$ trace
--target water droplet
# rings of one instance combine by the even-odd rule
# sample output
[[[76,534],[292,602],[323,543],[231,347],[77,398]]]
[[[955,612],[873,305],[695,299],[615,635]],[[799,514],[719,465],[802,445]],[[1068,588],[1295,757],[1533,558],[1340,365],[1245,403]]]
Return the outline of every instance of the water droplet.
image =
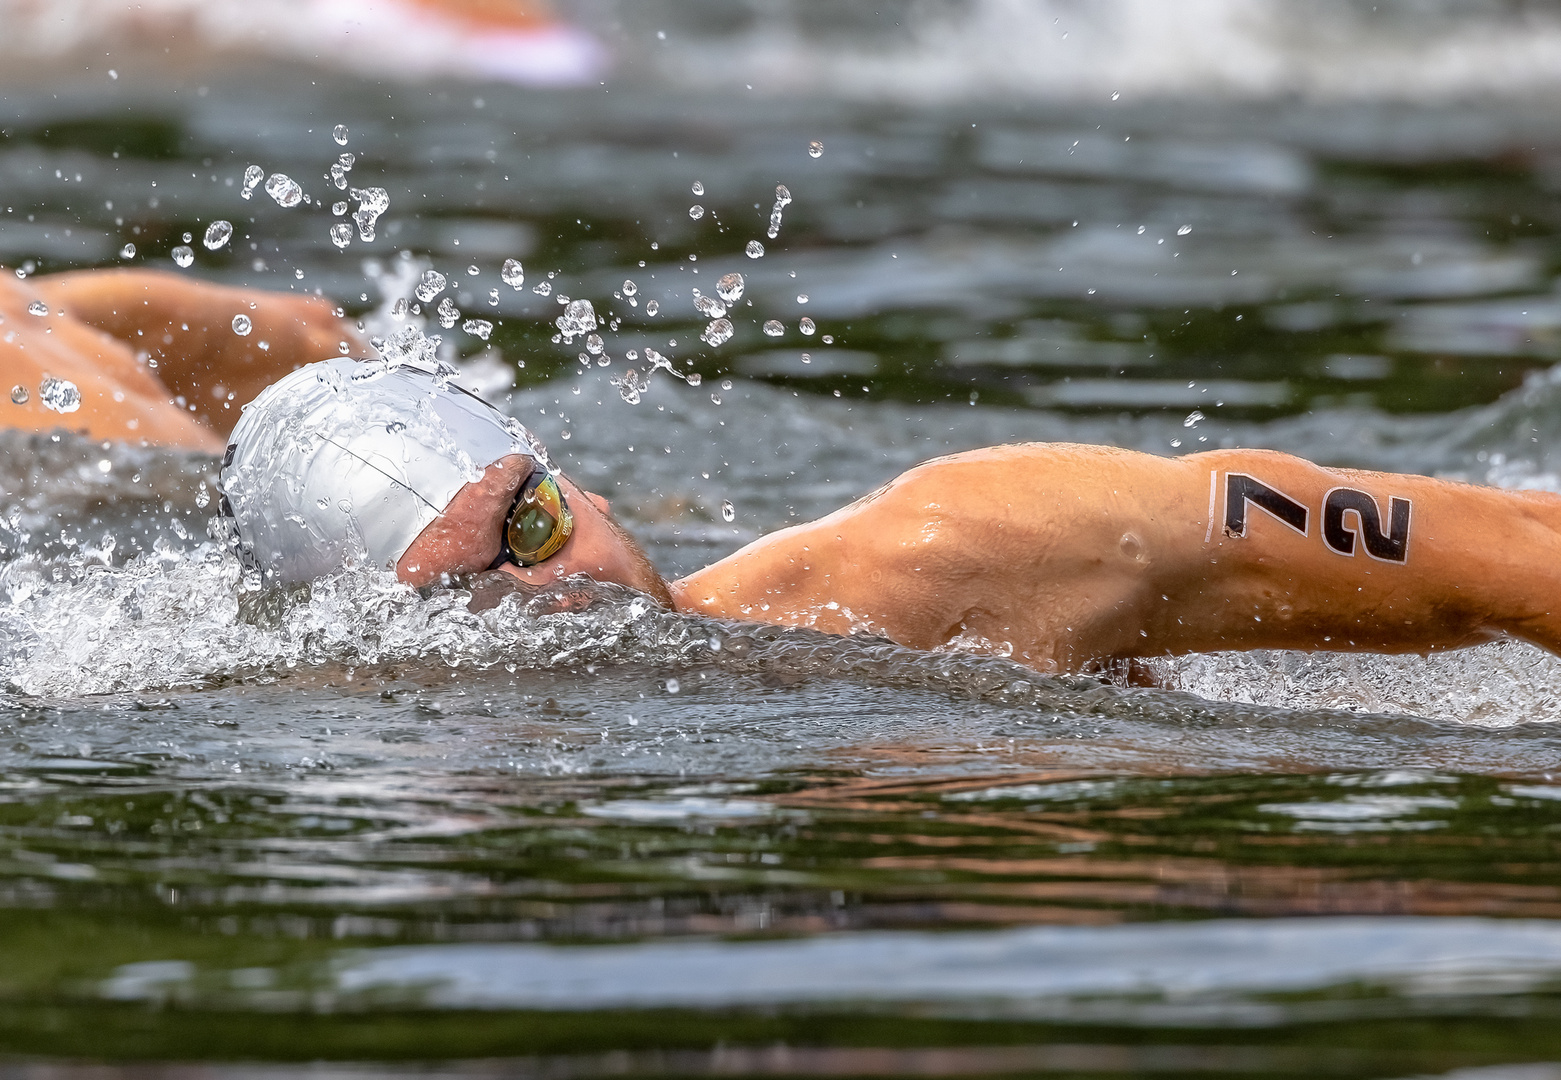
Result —
[[[587,353],[593,356],[598,356],[602,354],[605,348],[605,343],[603,339],[599,334],[591,333],[586,338],[585,346]]]
[[[249,335],[252,329],[252,322],[249,317],[243,314],[234,315],[231,325],[234,333],[240,336],[245,336]]]
[[[716,290],[719,297],[728,305],[732,305],[741,299],[746,285],[742,273],[732,272],[724,275],[717,281]]]
[[[133,243],[126,243],[121,249],[119,254],[122,259],[133,259],[136,254],[136,245]]]
[[[732,380],[728,379],[723,379],[721,385],[721,390],[731,390],[733,385]]]
[[[209,250],[217,250],[227,243],[233,234],[233,227],[231,223],[225,220],[216,220],[209,225],[205,233],[203,241],[205,247]]]
[[[659,303],[655,300],[648,300],[645,308],[647,315],[655,317],[659,312]]]
[[[46,376],[41,382],[39,388],[39,399],[46,409],[64,414],[77,411],[81,404],[81,394],[75,383],[69,381]]]
[[[665,685],[666,691],[670,694],[676,694],[680,692],[680,682],[676,677],[667,679]]]
[[[691,191],[697,196],[701,196],[705,194],[705,189],[703,183],[696,179],[692,184]]]
[[[723,520],[729,523],[735,521],[735,508],[732,502],[728,500],[723,500],[720,509]]]
[[[431,269],[424,272],[414,292],[420,302],[429,303],[441,292],[445,289],[447,280],[444,275]]]
[[[329,230],[329,236],[334,245],[340,249],[345,249],[352,242],[353,230],[352,225],[346,222],[339,222],[331,226]]]
[[[776,192],[776,198],[771,212],[767,235],[772,240],[777,238],[782,222],[782,213],[784,209],[792,200],[788,188],[784,185],[777,185]]]
[[[30,394],[27,388],[23,385],[17,384],[10,390],[10,400],[17,405],[26,405],[30,399]]]
[[[833,335],[826,334],[821,337],[821,341],[826,344],[833,344],[834,340]]]
[[[182,233],[182,242],[189,245],[193,239],[193,234],[189,232]]]
[[[333,128],[333,138],[336,143],[343,146],[347,145],[349,137],[349,130],[346,125],[338,124]]]
[[[479,267],[475,265],[469,265],[466,272],[470,276],[477,276],[481,273]]]
[[[466,320],[463,324],[463,331],[479,338],[484,341],[488,341],[494,326],[490,321],[475,318]]]
[[[1190,234],[1193,228],[1189,225],[1182,225],[1177,230],[1177,236],[1184,236]]]
[[[187,245],[181,245],[174,248],[171,253],[172,260],[181,268],[187,268],[193,264],[195,256],[192,248]]]
[[[701,385],[703,376],[696,372],[692,372],[687,375],[685,380],[690,387],[697,387]]]
[[[515,259],[511,258],[504,261],[501,271],[501,281],[518,291],[524,285],[524,274],[521,262]]]
[[[490,306],[497,307],[500,301],[500,296],[498,288],[491,288],[488,293],[488,302]]]
[[[777,320],[769,320],[764,323],[762,328],[763,332],[766,336],[777,337],[782,336],[785,331],[783,324]]]
[[[808,294],[798,294],[796,299],[799,305],[804,305],[808,303],[810,298],[809,298]]]
[[[406,317],[408,309],[408,301],[404,298],[398,298],[392,305],[390,313],[394,319],[403,319]]]
[[[349,197],[359,202],[359,208],[353,215],[353,219],[358,229],[360,239],[366,243],[374,240],[377,219],[389,208],[388,192],[384,188],[372,187],[363,189],[352,189],[349,193]]]
[[[710,399],[713,404],[718,406],[722,404],[722,398],[717,394],[711,394]]]
[[[799,329],[803,335],[811,335],[815,333],[816,327],[814,320],[808,317],[802,317],[799,322]]]
[[[535,285],[532,291],[536,294],[545,297],[551,294],[552,290],[552,286],[550,282],[544,280]]]
[[[333,215],[339,217],[343,216],[347,213],[349,206],[348,201],[342,200],[333,203],[331,209]]]
[[[48,309],[46,303],[36,300],[29,303],[27,309],[28,313],[32,315],[41,317],[48,315]]]
[[[438,306],[437,313],[438,320],[443,328],[448,329],[452,328],[461,316],[459,309],[455,306],[450,297],[444,297]]]
[[[555,324],[567,343],[575,336],[588,334],[596,329],[598,320],[590,300],[580,299],[569,302],[564,313],[555,320]]]
[[[299,184],[283,173],[274,173],[266,181],[265,190],[281,207],[290,208],[297,206],[303,200],[303,191]]]
[[[734,333],[733,323],[724,318],[717,318],[710,323],[702,335],[702,340],[712,347],[718,347],[731,339]]]
[[[727,313],[726,307],[714,298],[700,294],[696,288],[694,292],[694,305],[697,312],[706,318],[720,318]]]
[[[1184,428],[1191,428],[1206,418],[1200,410],[1193,410],[1185,419],[1183,423]]]
[[[196,493],[195,499],[195,503],[198,508],[204,508],[208,506],[211,500],[209,489],[203,484]]]
[[[821,141],[814,140],[809,142],[808,149],[808,155],[812,158],[817,159],[821,157],[824,151],[824,147]]]
[[[755,240],[750,242],[746,245],[745,254],[752,259],[757,259],[763,257],[765,250],[763,244]]]
[[[689,217],[694,220],[699,220],[704,216],[705,210],[703,206],[698,204],[694,204],[688,209]]]
[[[253,191],[260,183],[264,177],[264,170],[256,165],[250,165],[245,169],[241,194],[241,198],[250,199]]]
[[[636,283],[630,279],[626,279],[621,287],[622,295],[628,298],[636,297],[638,289]]]

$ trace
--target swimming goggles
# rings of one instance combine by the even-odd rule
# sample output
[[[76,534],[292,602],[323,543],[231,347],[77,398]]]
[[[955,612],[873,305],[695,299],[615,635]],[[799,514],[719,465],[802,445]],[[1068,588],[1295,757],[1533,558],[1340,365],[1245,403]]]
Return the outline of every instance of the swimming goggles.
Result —
[[[489,569],[494,569],[506,562],[512,562],[523,567],[539,564],[558,552],[572,534],[573,520],[556,477],[541,466],[537,466],[518,492],[504,523],[503,543],[498,557]]]

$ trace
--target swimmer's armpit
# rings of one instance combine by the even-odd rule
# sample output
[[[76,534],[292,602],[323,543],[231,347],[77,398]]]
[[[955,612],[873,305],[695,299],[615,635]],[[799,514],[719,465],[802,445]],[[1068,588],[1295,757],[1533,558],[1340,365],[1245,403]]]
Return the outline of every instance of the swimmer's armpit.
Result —
[[[368,355],[368,345],[350,324],[336,316],[331,302],[318,298],[215,285],[167,272],[143,270],[81,271],[35,278],[30,284],[56,309],[63,308],[69,317],[99,328],[155,361],[156,373],[172,394],[184,396],[200,418],[226,431],[232,425],[232,412],[276,379],[299,366],[346,352],[356,356]],[[251,332],[240,336],[232,327],[237,314],[250,319]],[[222,409],[231,394],[231,409]]]

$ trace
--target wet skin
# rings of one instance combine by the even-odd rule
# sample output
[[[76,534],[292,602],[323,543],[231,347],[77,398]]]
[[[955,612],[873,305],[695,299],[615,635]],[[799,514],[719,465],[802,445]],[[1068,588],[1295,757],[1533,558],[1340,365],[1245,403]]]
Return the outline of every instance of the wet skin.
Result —
[[[416,587],[487,570],[501,550],[505,520],[516,494],[534,469],[532,458],[515,453],[487,467],[482,480],[464,485],[437,519],[423,530],[397,563],[397,576]],[[611,520],[607,500],[583,490],[560,473],[559,483],[574,520],[574,529],[560,551],[538,566],[522,567],[506,561],[499,569],[529,588],[537,588],[574,574],[585,574],[596,580],[622,584],[662,597],[666,589],[627,534]]]
[[[1417,476],[1330,469],[1262,450],[1223,450],[1168,459],[1106,447],[1047,444],[988,448],[925,463],[872,494],[817,521],[776,532],[667,588],[601,499],[560,478],[576,527],[562,550],[539,566],[501,568],[516,585],[531,590],[577,573],[638,588],[685,612],[847,633],[872,632],[916,648],[959,647],[1004,654],[1040,670],[1073,672],[1105,660],[1230,649],[1272,648],[1428,652],[1509,636],[1561,652],[1561,496],[1480,488]],[[218,384],[251,393],[292,368],[359,341],[319,300],[218,288],[167,274],[106,271],[0,285],[0,373],[29,386],[45,373],[79,382],[81,412],[62,417],[28,405],[3,414],[10,425],[34,431],[69,425],[92,436],[215,451],[223,444],[202,420],[226,428],[214,394]],[[422,586],[484,571],[498,554],[505,515],[533,462],[512,454],[462,489],[397,563],[401,580]],[[1243,475],[1268,486],[1294,511],[1291,522],[1232,493]],[[1369,550],[1365,513],[1387,530],[1395,500],[1408,505],[1397,555],[1378,536]],[[1327,526],[1325,506],[1343,488],[1357,501]],[[243,309],[256,321],[250,339],[231,334],[231,316]],[[163,359],[154,370],[137,360],[130,347],[157,349]],[[49,317],[30,316],[25,305],[38,296],[50,301]],[[1227,530],[1233,502],[1247,511],[1241,530]],[[269,340],[269,352],[246,343]]]

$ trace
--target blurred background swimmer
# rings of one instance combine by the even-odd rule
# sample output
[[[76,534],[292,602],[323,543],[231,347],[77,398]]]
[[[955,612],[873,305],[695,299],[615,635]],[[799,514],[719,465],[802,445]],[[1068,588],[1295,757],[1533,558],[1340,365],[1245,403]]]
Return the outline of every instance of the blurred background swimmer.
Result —
[[[0,53],[22,64],[48,54],[112,55],[119,64],[170,62],[181,68],[200,68],[238,58],[251,62],[261,56],[410,81],[446,77],[540,86],[563,86],[587,83],[606,71],[607,52],[597,38],[558,16],[546,0],[269,0],[260,4],[235,0],[145,0],[132,4],[98,0],[66,5],[37,0],[0,0],[0,16],[10,45],[0,42]]]

